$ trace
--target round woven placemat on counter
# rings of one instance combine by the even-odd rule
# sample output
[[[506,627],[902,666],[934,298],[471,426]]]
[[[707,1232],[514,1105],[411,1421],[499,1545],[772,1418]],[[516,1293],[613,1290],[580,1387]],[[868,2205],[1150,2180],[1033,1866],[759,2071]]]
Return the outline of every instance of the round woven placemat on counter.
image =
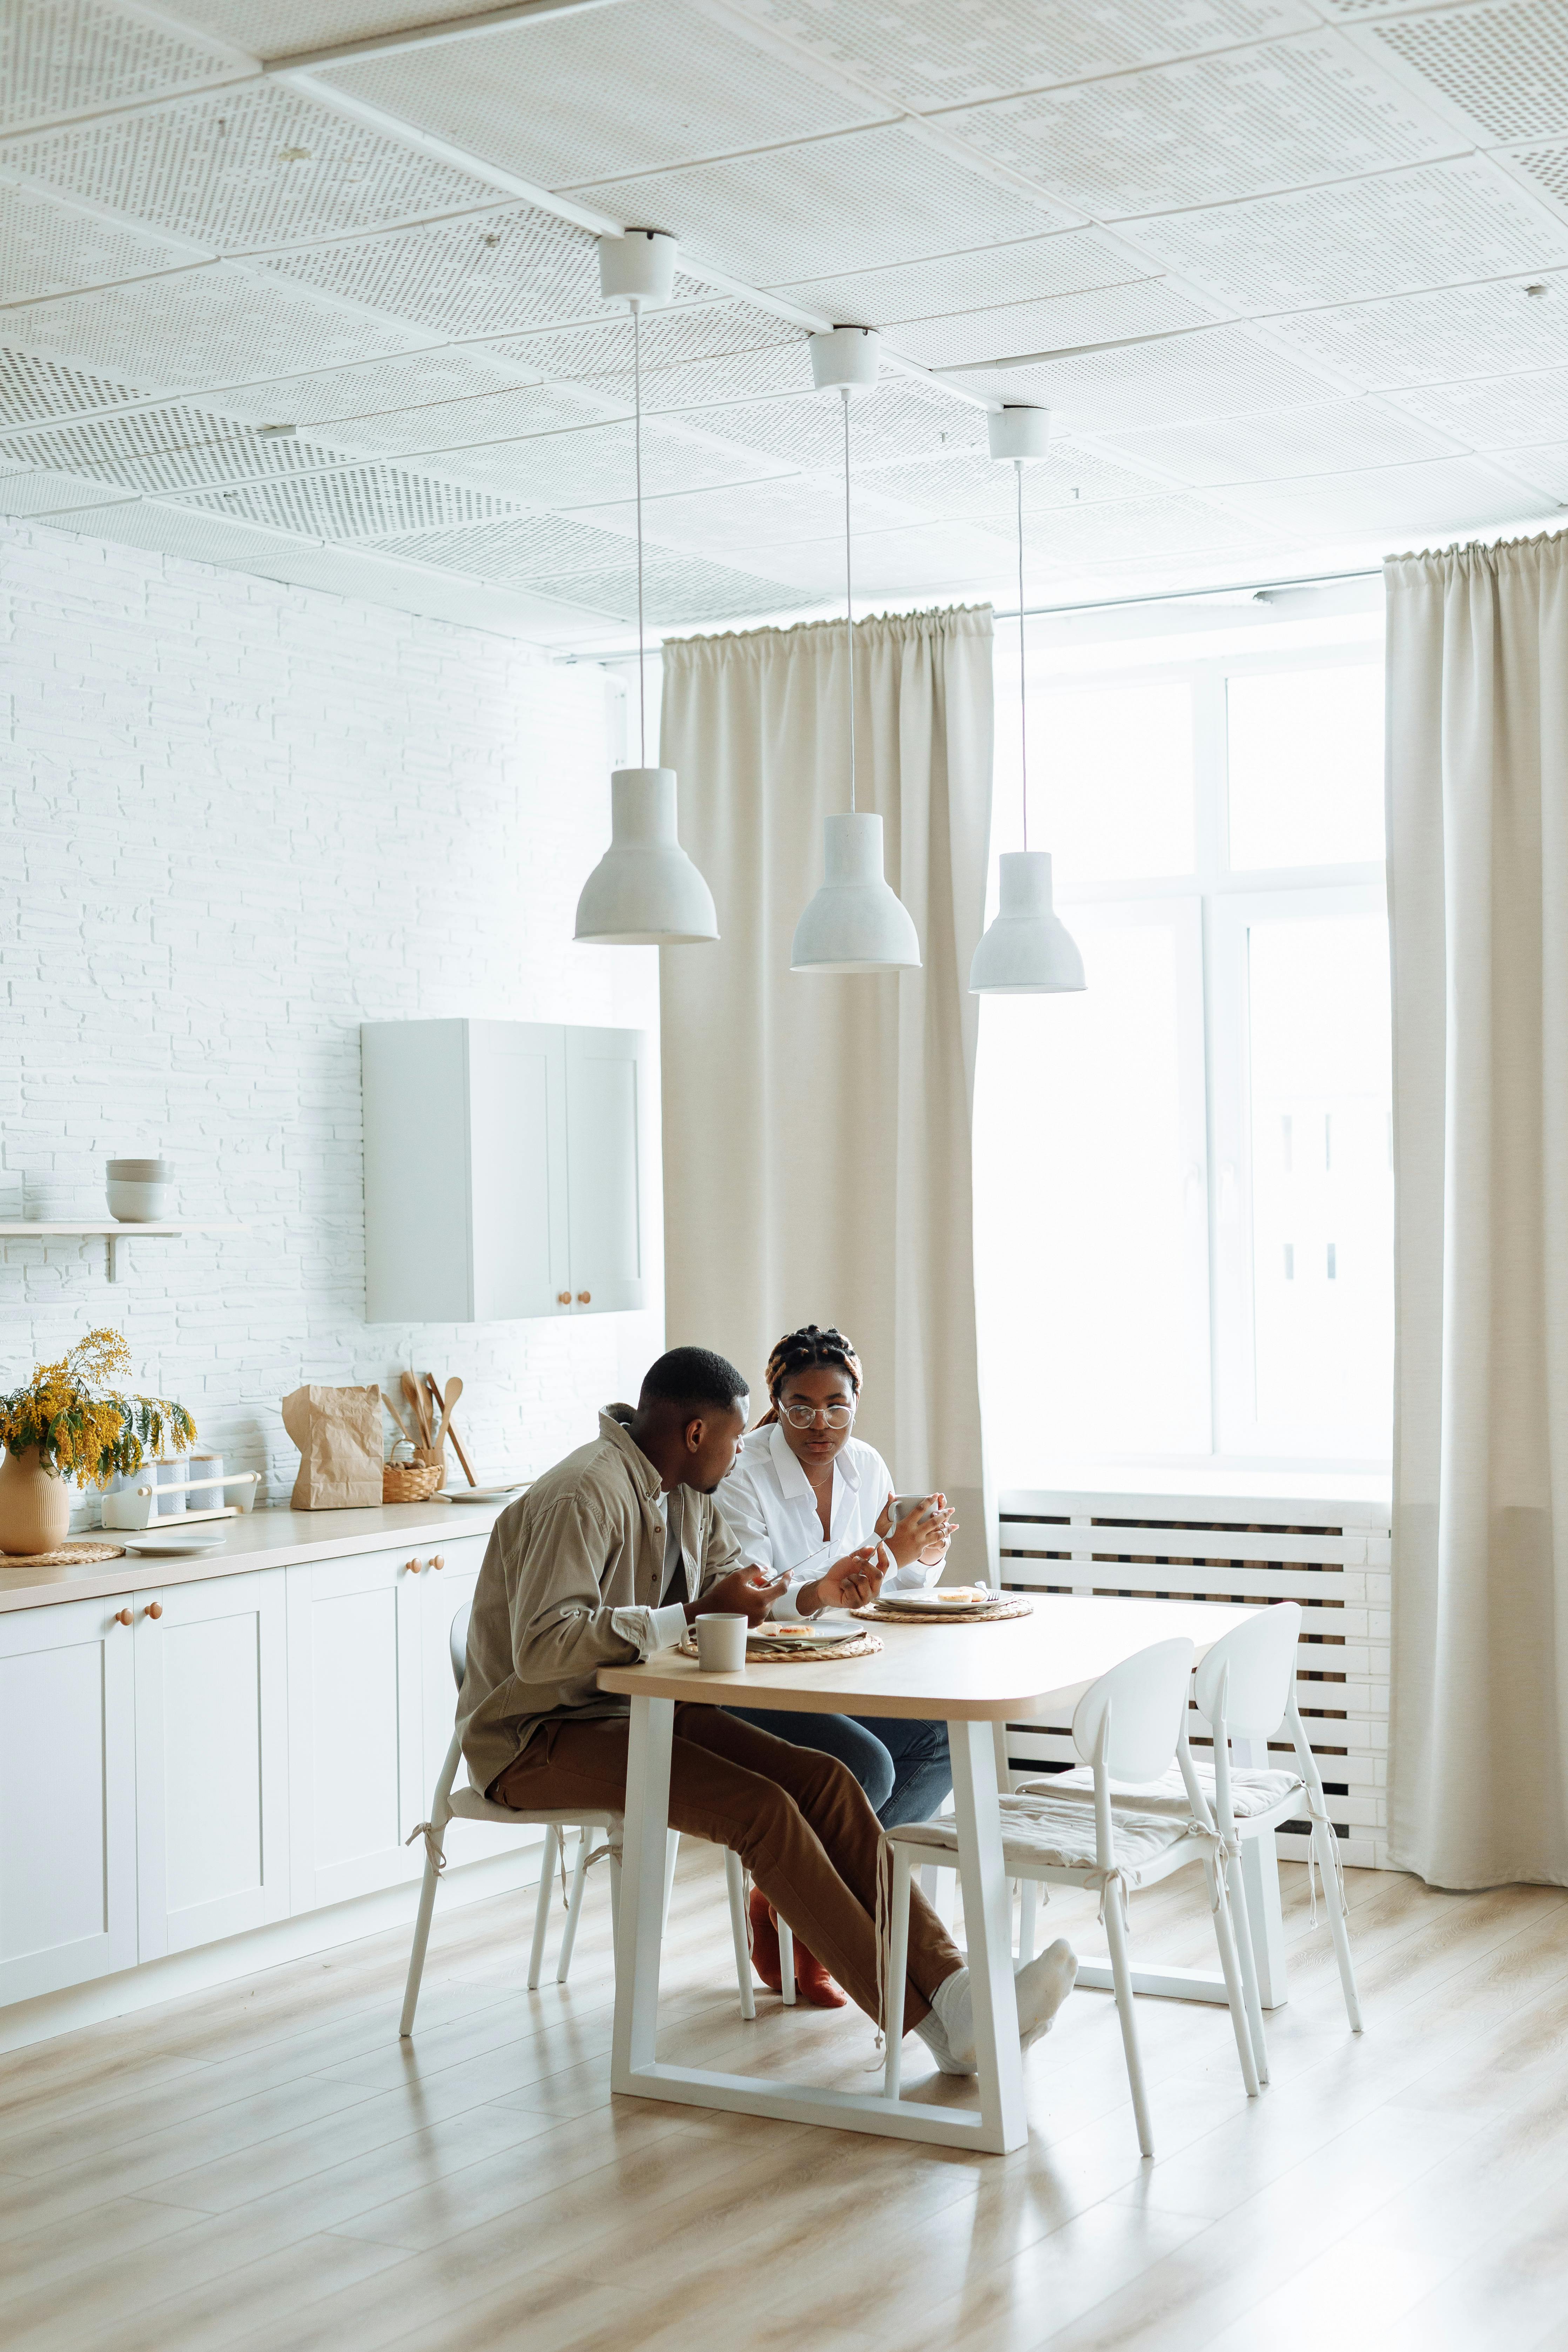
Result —
[[[867,1633],[852,1640],[801,1642],[769,1641],[765,1648],[748,1641],[746,1655],[748,1663],[789,1663],[867,1656],[879,1652],[884,1645],[877,1636]],[[696,1640],[690,1634],[676,1645],[678,1654],[695,1658],[699,1654]]]
[[[68,1545],[36,1555],[12,1555],[0,1553],[0,1569],[76,1566],[105,1561],[124,1556],[124,1547],[110,1544],[84,1543]]]
[[[900,1610],[895,1605],[874,1601],[848,1612],[856,1618],[879,1622],[930,1625],[934,1622],[959,1625],[1032,1615],[1032,1601],[1024,1596],[1004,1594],[989,1606],[963,1612],[955,1610],[951,1612],[930,1609]]]

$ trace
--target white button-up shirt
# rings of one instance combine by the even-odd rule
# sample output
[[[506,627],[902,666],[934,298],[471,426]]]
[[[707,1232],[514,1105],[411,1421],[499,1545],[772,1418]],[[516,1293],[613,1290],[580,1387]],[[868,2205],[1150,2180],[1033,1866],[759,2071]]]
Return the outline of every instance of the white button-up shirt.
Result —
[[[789,1587],[772,1606],[773,1617],[799,1620],[798,1591],[837,1560],[871,1540],[894,1485],[886,1465],[873,1447],[851,1436],[834,1460],[829,1533],[824,1537],[816,1495],[803,1466],[789,1446],[783,1427],[776,1423],[751,1431],[743,1440],[735,1464],[713,1497],[744,1558],[773,1575],[787,1575]],[[941,1574],[941,1562],[927,1566],[916,1561],[900,1570],[887,1553],[882,1590],[924,1586]]]

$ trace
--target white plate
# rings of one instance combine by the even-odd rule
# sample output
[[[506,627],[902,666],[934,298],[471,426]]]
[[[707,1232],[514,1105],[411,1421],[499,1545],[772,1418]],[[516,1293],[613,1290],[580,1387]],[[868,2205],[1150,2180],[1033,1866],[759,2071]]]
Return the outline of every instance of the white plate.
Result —
[[[884,1605],[902,1610],[909,1608],[925,1610],[938,1615],[962,1615],[965,1611],[989,1607],[1002,1595],[987,1591],[980,1598],[966,1593],[961,1599],[952,1587],[944,1593],[938,1589],[927,1589],[881,1593],[879,1597]]]
[[[226,1535],[209,1536],[163,1534],[153,1537],[131,1538],[124,1542],[124,1549],[131,1554],[161,1557],[195,1555],[222,1549],[226,1541]]]
[[[811,1624],[805,1628],[813,1642],[846,1642],[860,1638],[861,1627],[858,1624],[844,1625],[840,1624],[823,1625]],[[764,1626],[750,1631],[747,1642],[779,1641],[783,1628]],[[806,1646],[792,1633],[784,1634],[784,1646],[790,1648]]]
[[[518,1482],[512,1485],[483,1487],[454,1487],[444,1491],[431,1499],[454,1503],[482,1504],[504,1501],[521,1492],[528,1482]]]

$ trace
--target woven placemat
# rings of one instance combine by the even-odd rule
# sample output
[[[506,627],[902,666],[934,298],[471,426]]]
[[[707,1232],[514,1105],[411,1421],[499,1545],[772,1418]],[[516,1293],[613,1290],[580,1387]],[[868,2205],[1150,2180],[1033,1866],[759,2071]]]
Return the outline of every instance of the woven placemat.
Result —
[[[1024,1596],[1000,1595],[994,1602],[981,1608],[949,1612],[928,1609],[900,1609],[896,1603],[885,1604],[879,1601],[853,1609],[849,1613],[858,1619],[877,1622],[930,1625],[934,1622],[957,1625],[1027,1616],[1032,1613],[1032,1602]]]
[[[877,1635],[867,1633],[850,1640],[802,1642],[769,1640],[765,1642],[748,1641],[746,1655],[748,1663],[785,1663],[868,1656],[880,1651],[883,1645]],[[676,1645],[679,1654],[694,1658],[699,1654],[695,1636],[689,1635]]]
[[[124,1547],[100,1543],[79,1543],[67,1545],[56,1549],[35,1555],[0,1554],[0,1568],[15,1568],[75,1566],[104,1561],[124,1556]]]

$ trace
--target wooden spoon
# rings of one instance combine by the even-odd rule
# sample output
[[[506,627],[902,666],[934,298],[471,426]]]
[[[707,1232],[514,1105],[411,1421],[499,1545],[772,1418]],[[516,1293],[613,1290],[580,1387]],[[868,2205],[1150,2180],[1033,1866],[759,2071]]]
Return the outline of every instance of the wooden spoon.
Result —
[[[469,1486],[475,1486],[477,1481],[461,1440],[454,1425],[449,1428],[450,1440]],[[430,1390],[438,1409],[444,1411],[441,1391],[432,1374],[428,1377]],[[461,1377],[453,1375],[452,1388],[456,1394],[460,1394],[463,1387]]]
[[[411,1444],[417,1444],[417,1440],[410,1430],[393,1401],[384,1393],[383,1398],[384,1404],[405,1441]]]
[[[432,1435],[424,1392],[411,1370],[405,1370],[401,1377],[401,1388],[413,1411],[425,1448],[430,1447]]]
[[[461,1376],[452,1375],[447,1381],[444,1402],[440,1404],[441,1419],[434,1442],[435,1449],[438,1454],[444,1451],[452,1412],[463,1391],[464,1383]]]

